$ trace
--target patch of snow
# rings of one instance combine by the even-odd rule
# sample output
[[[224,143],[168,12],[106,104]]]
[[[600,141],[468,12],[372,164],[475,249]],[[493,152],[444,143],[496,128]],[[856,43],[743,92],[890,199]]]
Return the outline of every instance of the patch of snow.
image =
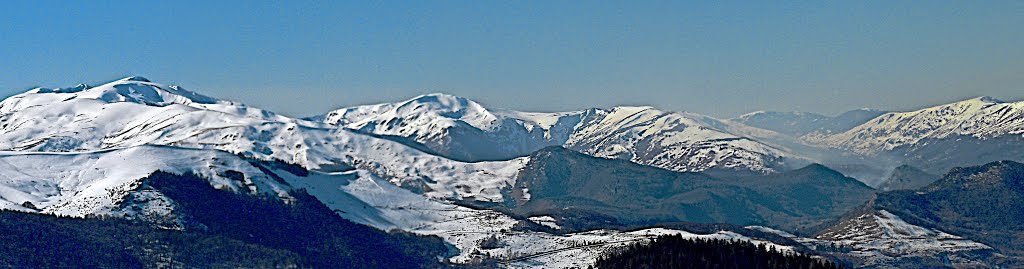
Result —
[[[553,217],[549,216],[534,216],[527,218],[531,221],[538,224],[557,230],[560,230],[561,228]]]

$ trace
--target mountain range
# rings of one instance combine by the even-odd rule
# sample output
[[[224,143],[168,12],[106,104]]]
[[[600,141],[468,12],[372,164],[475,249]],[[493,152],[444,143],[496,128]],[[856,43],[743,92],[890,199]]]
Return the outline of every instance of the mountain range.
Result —
[[[296,229],[301,222],[319,226],[301,214],[281,213],[301,205],[313,215],[329,211],[340,218],[330,225],[359,225],[368,238],[386,238],[391,253],[432,256],[414,261],[416,266],[489,265],[504,267],[586,267],[618,246],[671,234],[691,238],[742,240],[815,255],[863,267],[900,267],[921,260],[937,266],[982,267],[1020,264],[1015,210],[1020,202],[1020,161],[1024,158],[1022,105],[982,97],[910,112],[885,112],[863,108],[832,117],[809,113],[754,112],[731,120],[646,107],[591,108],[577,111],[540,113],[493,108],[465,98],[444,94],[426,94],[404,101],[344,108],[307,118],[296,118],[133,76],[97,86],[80,85],[68,88],[35,88],[0,102],[0,209],[61,217],[90,218],[112,218],[196,236],[219,236],[261,252],[280,250],[282,265],[325,267],[380,263],[375,259],[348,258],[324,263],[294,257],[321,257],[313,250],[274,238],[251,241],[238,233],[284,236],[280,229]],[[214,216],[230,215],[226,208],[248,208],[251,214],[276,216],[263,231],[233,226]],[[445,252],[402,246],[430,241],[446,246]],[[352,249],[346,240],[323,243],[339,250]],[[149,255],[126,253],[145,262],[154,260]]]

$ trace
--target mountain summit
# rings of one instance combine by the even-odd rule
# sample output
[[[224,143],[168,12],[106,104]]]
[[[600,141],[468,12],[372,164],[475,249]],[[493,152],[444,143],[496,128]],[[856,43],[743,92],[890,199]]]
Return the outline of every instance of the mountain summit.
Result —
[[[166,106],[172,104],[190,105],[195,104],[212,104],[222,102],[226,102],[192,92],[177,86],[166,86],[154,83],[145,78],[137,76],[131,76],[98,86],[92,87],[83,84],[70,88],[60,88],[56,89],[38,88],[28,92],[34,97],[44,98],[53,97],[66,99],[75,98],[92,99],[109,103],[122,102],[129,102],[157,106]],[[54,94],[54,96],[44,96],[38,94]],[[20,95],[23,99],[28,95]]]

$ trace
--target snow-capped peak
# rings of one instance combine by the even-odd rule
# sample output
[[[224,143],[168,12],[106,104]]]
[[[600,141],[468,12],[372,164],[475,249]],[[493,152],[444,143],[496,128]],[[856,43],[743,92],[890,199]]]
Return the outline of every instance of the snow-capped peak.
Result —
[[[429,120],[434,117],[448,119],[445,121],[459,121],[477,128],[485,129],[492,127],[497,117],[477,102],[466,98],[443,93],[432,93],[418,96],[402,102],[359,106],[339,109],[322,116],[316,117],[312,119],[330,124],[346,126],[358,129],[371,123],[386,118],[406,118],[412,121],[411,116],[424,115],[423,120]],[[438,124],[448,125],[453,123],[447,122]]]
[[[988,96],[980,96],[969,100],[986,103],[1004,103],[1004,101]]]
[[[217,99],[196,93],[177,86],[167,86],[155,83],[143,77],[132,76],[117,80],[95,87],[90,87],[84,84],[80,84],[76,87],[51,89],[47,88],[37,88],[16,97],[22,99],[53,99],[68,100],[76,98],[92,99],[107,103],[128,102],[154,106],[165,106],[173,104],[189,105],[202,104],[229,103]],[[37,96],[40,94],[52,94],[55,96]]]
[[[407,101],[398,104],[391,112],[397,115],[432,114],[444,118],[460,121],[480,129],[493,129],[496,125],[497,117],[478,103],[469,99],[441,93],[434,93],[419,96]]]
[[[478,107],[483,108],[479,104],[472,100],[466,98],[445,93],[432,93],[428,94],[424,94],[403,102],[406,105],[428,105],[434,108],[444,110],[458,110],[472,107],[474,108]]]
[[[164,106],[172,104],[176,104],[189,105],[194,103],[203,104],[211,104],[220,102],[217,99],[186,90],[177,86],[167,86],[151,82],[147,79],[142,77],[132,76],[83,91],[78,97],[83,98],[92,98],[110,103],[117,102],[131,102],[156,106]]]

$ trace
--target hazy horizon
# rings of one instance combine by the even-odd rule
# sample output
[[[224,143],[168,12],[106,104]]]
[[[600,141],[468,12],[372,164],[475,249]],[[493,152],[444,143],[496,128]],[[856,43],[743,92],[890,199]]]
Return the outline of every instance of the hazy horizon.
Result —
[[[933,2],[926,4],[879,2],[848,3],[666,3],[626,4],[579,2],[528,2],[506,3],[455,2],[433,3],[292,3],[208,2],[140,4],[136,3],[11,3],[0,13],[10,23],[0,28],[3,67],[0,71],[0,95],[9,96],[34,87],[65,87],[83,83],[94,85],[130,75],[144,76],[160,83],[178,85],[212,96],[237,101],[293,116],[312,116],[340,107],[404,100],[421,94],[439,92],[463,96],[494,107],[528,111],[560,111],[621,105],[650,105],[664,110],[685,111],[727,118],[754,111],[800,111],[832,115],[863,107],[899,111],[915,109],[985,95],[1008,101],[1024,100],[1024,62],[1024,34],[1011,25],[1024,25],[1024,2]]]

